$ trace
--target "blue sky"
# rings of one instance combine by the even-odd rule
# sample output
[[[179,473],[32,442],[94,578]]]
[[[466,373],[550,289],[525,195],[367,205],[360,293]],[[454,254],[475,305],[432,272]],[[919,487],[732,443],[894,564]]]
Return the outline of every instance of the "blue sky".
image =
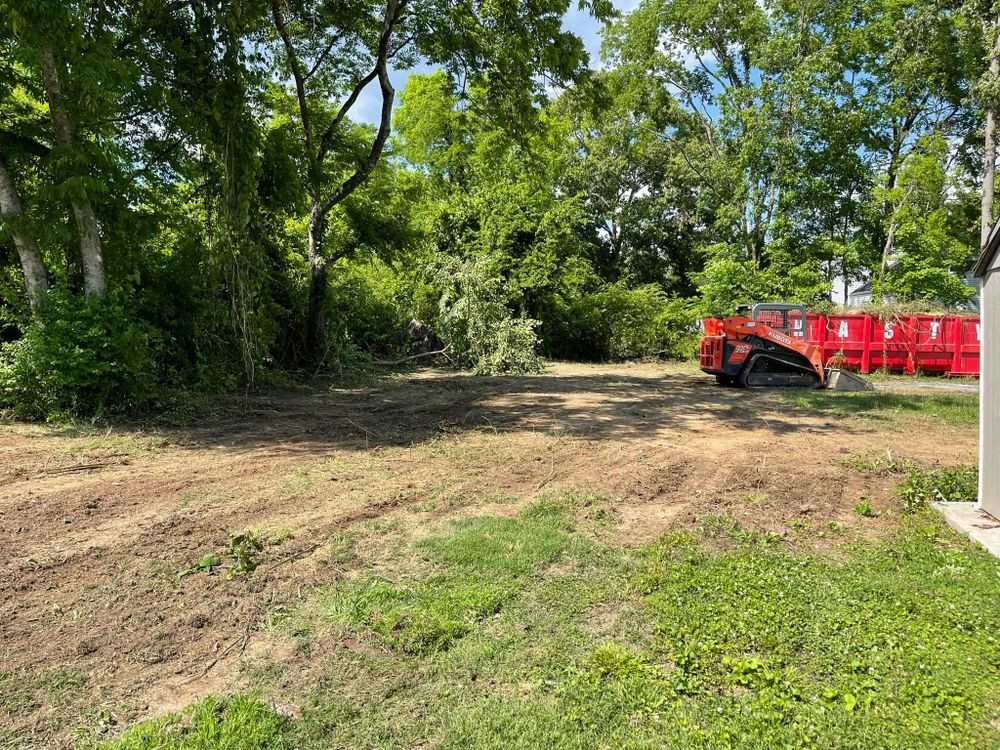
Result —
[[[591,57],[591,64],[596,67],[600,61],[600,49],[601,41],[600,34],[601,24],[591,17],[588,12],[576,10],[576,0],[572,0],[573,9],[566,14],[564,24],[565,28],[574,32],[582,38]],[[359,98],[352,112],[352,119],[373,124],[377,124],[381,103],[378,86],[370,85]],[[406,81],[411,73],[428,73],[433,69],[424,65],[411,70],[403,71],[393,71],[391,77],[397,93],[404,89]],[[615,0],[614,5],[622,12],[627,12],[638,6],[640,0]]]

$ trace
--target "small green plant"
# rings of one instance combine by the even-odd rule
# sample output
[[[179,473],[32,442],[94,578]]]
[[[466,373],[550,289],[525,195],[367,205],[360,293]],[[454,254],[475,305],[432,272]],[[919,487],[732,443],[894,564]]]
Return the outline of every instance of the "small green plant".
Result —
[[[260,563],[259,557],[264,548],[264,544],[256,534],[248,531],[241,534],[231,536],[225,552],[225,555],[233,560],[233,564],[227,572],[227,580],[231,580],[238,575],[248,575],[256,570]]]
[[[896,489],[903,502],[904,512],[910,512],[924,507],[931,502],[974,502],[978,495],[978,469],[974,467],[957,467],[948,469],[923,470],[915,469],[908,472],[904,480]]]
[[[764,505],[770,501],[770,497],[767,492],[757,490],[749,493],[743,497],[743,502],[748,505],[757,506]]]
[[[177,576],[178,580],[182,579],[190,575],[201,572],[213,574],[215,568],[222,564],[221,558],[215,554],[208,554],[192,565],[179,572]]]
[[[811,528],[809,523],[805,519],[796,517],[791,520],[790,525],[795,534],[799,535],[808,533]]]
[[[231,534],[226,547],[221,556],[214,553],[207,554],[194,564],[180,571],[177,576],[178,581],[192,574],[203,572],[209,574],[214,574],[216,568],[222,566],[224,557],[232,561],[226,575],[227,580],[231,580],[237,576],[253,573],[260,565],[260,554],[264,551],[265,544],[255,532],[248,531],[241,534]],[[280,544],[282,541],[274,541],[273,544]]]
[[[871,504],[870,498],[864,496],[854,508],[854,512],[859,516],[867,518],[873,518],[877,515]]]
[[[282,529],[272,536],[269,542],[270,546],[280,546],[295,538],[294,532],[290,529]]]

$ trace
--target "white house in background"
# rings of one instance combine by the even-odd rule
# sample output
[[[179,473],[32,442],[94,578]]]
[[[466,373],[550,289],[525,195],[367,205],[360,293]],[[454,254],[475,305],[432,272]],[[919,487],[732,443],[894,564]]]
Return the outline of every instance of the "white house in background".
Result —
[[[983,324],[980,355],[980,418],[979,507],[995,517],[1000,517],[1000,221],[994,227],[984,248],[973,269],[974,276],[982,282],[981,318]]]
[[[871,279],[860,285],[849,292],[846,304],[850,307],[858,307],[872,303],[873,294]],[[981,304],[981,280],[975,275],[974,271],[969,270],[962,279],[967,285],[975,290],[974,296],[967,302],[962,305],[960,309],[971,311],[979,311]],[[894,301],[891,297],[887,296],[884,300],[889,304]]]

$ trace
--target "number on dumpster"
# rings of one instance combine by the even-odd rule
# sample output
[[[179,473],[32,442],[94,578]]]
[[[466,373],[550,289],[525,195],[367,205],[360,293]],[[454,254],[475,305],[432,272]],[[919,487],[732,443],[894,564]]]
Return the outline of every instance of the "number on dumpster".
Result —
[[[894,335],[894,324],[891,322],[885,324],[884,335],[885,340],[889,340],[893,339]]]
[[[844,320],[840,322],[839,332],[838,334],[841,339],[848,337],[848,321]]]

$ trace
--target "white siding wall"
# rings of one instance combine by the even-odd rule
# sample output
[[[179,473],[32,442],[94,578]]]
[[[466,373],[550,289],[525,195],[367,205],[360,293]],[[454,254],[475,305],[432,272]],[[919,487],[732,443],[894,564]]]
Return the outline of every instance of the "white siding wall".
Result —
[[[980,410],[980,504],[983,509],[995,516],[1000,517],[1000,256],[992,269],[983,279],[982,308],[983,335],[981,345]]]

